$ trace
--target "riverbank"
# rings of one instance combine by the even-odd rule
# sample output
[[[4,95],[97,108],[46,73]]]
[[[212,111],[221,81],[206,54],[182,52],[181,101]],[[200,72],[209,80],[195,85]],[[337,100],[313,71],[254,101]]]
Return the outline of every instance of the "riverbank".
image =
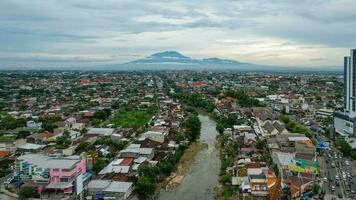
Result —
[[[216,137],[218,134],[215,128],[216,124],[214,120],[207,115],[199,114],[199,118],[202,123],[201,135],[200,136],[199,143],[194,143],[191,147],[186,150],[186,154],[181,158],[182,163],[177,168],[175,172],[171,174],[170,178],[166,180],[171,184],[167,184],[160,190],[159,199],[163,200],[182,199],[192,200],[199,199],[216,199],[216,194],[215,190],[219,183],[218,181],[220,166],[220,161],[216,147]]]
[[[190,146],[185,152],[178,164],[176,170],[168,177],[165,179],[163,186],[165,187],[160,189],[165,189],[166,191],[174,189],[177,186],[182,182],[184,177],[188,170],[190,165],[193,163],[194,159],[195,156],[204,149],[208,148],[207,144],[195,143],[194,143],[190,145]]]

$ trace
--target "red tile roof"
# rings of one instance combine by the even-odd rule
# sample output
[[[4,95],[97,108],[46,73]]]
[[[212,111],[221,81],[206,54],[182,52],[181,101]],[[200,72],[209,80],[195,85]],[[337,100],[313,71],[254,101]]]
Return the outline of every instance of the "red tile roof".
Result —
[[[0,151],[0,158],[4,158],[10,155],[10,151]]]

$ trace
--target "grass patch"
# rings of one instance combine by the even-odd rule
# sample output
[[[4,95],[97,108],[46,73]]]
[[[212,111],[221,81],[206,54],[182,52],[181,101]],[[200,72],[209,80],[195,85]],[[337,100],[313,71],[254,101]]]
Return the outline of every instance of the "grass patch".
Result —
[[[0,142],[11,142],[16,140],[16,136],[10,135],[0,135]]]
[[[119,110],[110,121],[111,124],[114,124],[115,127],[123,127],[138,128],[146,125],[155,113],[155,109],[148,109],[146,110]]]

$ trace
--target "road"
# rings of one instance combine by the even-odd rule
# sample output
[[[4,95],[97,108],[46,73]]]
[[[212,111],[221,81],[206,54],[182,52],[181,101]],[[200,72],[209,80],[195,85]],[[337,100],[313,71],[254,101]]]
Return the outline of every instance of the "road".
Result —
[[[325,149],[322,156],[324,161],[323,166],[325,167],[324,174],[320,177],[327,177],[327,179],[324,183],[323,187],[327,195],[332,195],[341,199],[356,199],[356,166],[354,162],[347,158],[343,157],[341,153],[334,147],[332,143],[330,145],[330,149]],[[328,140],[322,136],[319,136],[318,140],[325,141]]]

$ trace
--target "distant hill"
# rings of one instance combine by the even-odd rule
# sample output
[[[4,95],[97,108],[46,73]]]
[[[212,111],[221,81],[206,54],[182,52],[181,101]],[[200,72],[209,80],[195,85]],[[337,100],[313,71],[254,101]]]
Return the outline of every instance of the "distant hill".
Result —
[[[98,65],[98,63],[88,63],[87,65],[77,66],[60,66],[49,68],[45,65],[37,66],[19,67],[18,70],[74,70],[97,71],[127,71],[150,70],[213,70],[211,71],[220,70],[254,71],[269,71],[292,72],[342,72],[343,68],[341,66],[329,67],[322,66],[318,67],[296,66],[292,67],[264,65],[250,63],[246,63],[233,60],[217,58],[218,57],[198,59],[188,57],[176,51],[166,51],[153,54],[145,58],[139,59],[126,63],[122,63],[104,64]],[[0,67],[0,70],[13,70],[13,67]]]
[[[140,70],[227,70],[250,71],[281,71],[285,72],[308,71],[340,71],[341,67],[332,67],[328,68],[322,67],[304,67],[300,66],[290,67],[277,66],[265,65],[261,65],[250,63],[246,63],[233,60],[217,58],[218,57],[209,58],[197,59],[186,56],[176,51],[166,51],[162,52],[156,53],[144,58],[135,60],[127,63],[119,64],[112,64],[96,66],[90,66],[82,67],[86,70],[110,70],[114,71],[121,70],[127,70],[131,71]],[[76,69],[82,69],[81,67]]]
[[[237,61],[224,59],[216,58],[214,58],[194,59],[183,55],[178,52],[174,51],[166,51],[164,52],[156,53],[150,56],[145,58],[132,61],[126,64],[152,64],[156,65],[159,64],[163,64],[168,65],[166,64],[179,65],[251,65],[248,63],[242,63]]]

